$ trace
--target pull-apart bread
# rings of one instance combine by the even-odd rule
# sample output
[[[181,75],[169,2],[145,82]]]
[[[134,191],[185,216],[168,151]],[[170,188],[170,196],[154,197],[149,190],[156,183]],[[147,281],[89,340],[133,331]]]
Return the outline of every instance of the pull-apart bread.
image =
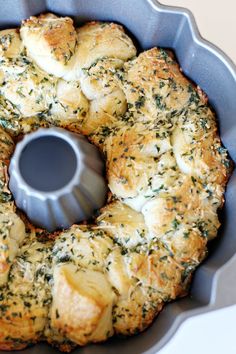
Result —
[[[22,349],[28,345],[43,340],[57,346],[61,351],[69,351],[77,345],[103,341],[114,335],[131,335],[142,331],[150,325],[165,303],[187,294],[193,272],[207,254],[207,242],[216,237],[219,226],[218,213],[224,202],[224,191],[230,172],[230,161],[219,139],[215,116],[208,104],[206,95],[185,77],[171,52],[156,47],[138,54],[132,41],[121,26],[113,23],[91,22],[76,29],[71,18],[46,14],[23,21],[20,29],[2,30],[0,34],[0,259],[0,349],[5,350]],[[84,135],[101,150],[106,163],[107,179],[110,191],[108,204],[103,207],[93,224],[73,225],[70,229],[51,234],[36,228],[18,211],[8,187],[8,165],[16,143],[21,136],[38,128],[58,126]]]

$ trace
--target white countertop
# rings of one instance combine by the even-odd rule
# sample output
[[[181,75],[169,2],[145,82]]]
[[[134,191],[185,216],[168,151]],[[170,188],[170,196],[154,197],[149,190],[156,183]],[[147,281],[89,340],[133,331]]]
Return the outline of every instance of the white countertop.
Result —
[[[191,318],[184,322],[172,339],[158,354],[236,354],[236,305],[227,308],[201,315]],[[222,1],[218,0],[160,0],[162,4],[186,7],[192,11],[196,19],[201,35],[222,49],[236,64],[236,0],[226,0]]]
[[[167,344],[163,349],[158,352],[158,354],[236,354],[236,335],[235,331],[236,315],[236,305],[230,307],[205,314],[193,317],[184,322],[171,340]]]
[[[216,45],[220,48],[236,63],[236,0],[158,0],[163,4],[168,5],[179,6],[187,8],[192,11],[194,15],[197,22],[198,27],[202,36]]]

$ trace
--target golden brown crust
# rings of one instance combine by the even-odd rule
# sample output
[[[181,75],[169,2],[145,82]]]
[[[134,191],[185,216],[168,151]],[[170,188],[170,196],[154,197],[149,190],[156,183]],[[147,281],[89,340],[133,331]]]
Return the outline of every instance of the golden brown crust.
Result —
[[[78,35],[78,40],[79,44],[78,49],[78,60],[80,68],[89,68],[96,60],[104,57],[111,58],[119,59],[125,61],[131,58],[136,55],[136,49],[133,44],[131,39],[126,35],[122,26],[112,23],[97,22],[93,21],[88,23],[81,27],[77,29]]]
[[[25,349],[28,345],[28,343],[23,343],[17,344],[19,343],[5,342],[1,342],[0,345],[0,350],[2,351],[6,350],[5,351],[21,350]]]
[[[189,87],[191,87],[194,91],[194,87],[181,72],[177,63],[163,50],[159,48],[154,48],[140,54],[138,57],[124,65],[124,72],[119,77],[120,84],[125,92],[127,100],[129,104],[131,112],[135,112],[136,117],[143,120],[148,119],[156,119],[157,115],[167,111],[180,110],[187,104],[190,96]]]
[[[54,274],[54,280],[53,301],[51,311],[51,327],[57,329],[61,334],[75,343],[80,345],[84,345],[89,341],[97,342],[105,340],[113,334],[112,321],[112,306],[115,297],[111,289],[111,287],[105,276],[101,272],[84,269],[80,270],[73,265],[69,264],[55,267]],[[68,307],[65,303],[66,298],[68,302]]]
[[[28,55],[45,71],[58,77],[63,76],[67,71],[75,51],[77,44],[77,35],[71,18],[67,17],[62,17],[60,18],[52,14],[45,14],[38,17],[33,16],[23,22],[20,30],[20,34],[24,44],[26,47]]]
[[[21,34],[27,29],[36,42],[37,37],[43,43],[44,47],[44,51],[50,51],[51,55],[58,61],[64,62],[66,64],[70,59],[75,49],[77,39],[76,32],[74,28],[72,19],[68,17],[64,17],[60,18],[52,14],[44,14],[37,17],[32,16],[29,19],[22,22],[21,30]]]

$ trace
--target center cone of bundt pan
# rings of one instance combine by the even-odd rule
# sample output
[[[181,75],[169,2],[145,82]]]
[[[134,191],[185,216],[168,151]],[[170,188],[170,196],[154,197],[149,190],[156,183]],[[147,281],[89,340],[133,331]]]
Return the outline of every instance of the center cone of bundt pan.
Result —
[[[103,173],[104,173],[104,164],[100,154],[96,147],[90,144],[83,136],[69,132],[60,128],[51,128],[47,129],[40,129],[36,132],[26,135],[22,141],[18,143],[9,167],[10,179],[9,185],[14,197],[17,207],[25,212],[31,222],[50,231],[68,228],[74,223],[89,219],[93,214],[95,210],[100,208],[104,205],[106,198],[107,188]]]

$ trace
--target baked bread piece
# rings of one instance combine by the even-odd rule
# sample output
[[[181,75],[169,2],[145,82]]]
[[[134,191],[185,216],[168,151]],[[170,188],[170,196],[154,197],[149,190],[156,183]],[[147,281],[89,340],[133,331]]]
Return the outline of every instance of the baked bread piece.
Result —
[[[150,49],[136,56],[136,48],[121,26],[111,23],[91,22],[75,29],[71,18],[46,14],[23,21],[20,30],[5,30],[0,32],[0,127],[0,182],[0,350],[20,349],[44,339],[62,351],[69,351],[77,345],[104,341],[114,334],[133,335],[147,328],[166,303],[187,294],[193,272],[207,254],[207,242],[215,237],[219,228],[218,211],[223,205],[225,186],[230,173],[230,160],[218,137],[215,116],[208,104],[205,94],[184,76],[172,53],[158,48]],[[109,203],[101,209],[93,225],[74,225],[68,229],[51,235],[30,225],[25,216],[17,214],[8,185],[7,167],[15,144],[12,138],[44,126],[54,125],[85,134],[100,149],[106,159],[107,177],[110,190]]]
[[[52,270],[50,266],[51,252],[50,241],[45,243],[39,242],[35,236],[34,230],[29,230],[24,242],[19,251],[11,268],[7,283],[0,288],[0,297],[1,301],[0,310],[1,314],[0,319],[0,350],[10,350],[21,349],[29,344],[39,341],[43,336],[44,329],[46,325],[49,309],[51,302],[51,287],[50,282],[52,278],[51,274]]]
[[[96,64],[97,60],[108,58],[118,59],[124,62],[136,55],[136,49],[130,38],[126,35],[122,26],[113,23],[95,22],[90,22],[82,26],[77,29],[77,38],[78,44],[74,58],[72,70],[65,75],[65,80],[70,80],[79,79],[85,70],[90,68]]]
[[[127,99],[128,109],[125,119],[126,124],[108,138],[105,150],[107,154],[108,174],[108,180],[111,190],[118,198],[122,198],[131,205],[135,204],[135,196],[137,201],[136,210],[140,209],[146,198],[151,197],[157,193],[162,186],[166,189],[172,182],[178,174],[187,174],[196,178],[200,178],[204,184],[212,181],[225,186],[228,164],[224,163],[226,157],[224,150],[220,149],[214,114],[206,104],[206,98],[203,93],[184,77],[175,61],[165,52],[161,49],[154,48],[139,55],[139,57],[125,64],[123,69],[117,75],[120,86],[124,91]],[[161,181],[160,175],[169,180],[157,185],[156,180]],[[159,171],[158,164],[165,170]],[[165,162],[160,162],[163,157]]]
[[[127,105],[124,93],[114,79],[114,75],[117,69],[123,66],[124,62],[136,55],[136,49],[132,41],[125,33],[123,28],[117,24],[111,23],[91,22],[77,29],[78,37],[78,46],[76,51],[73,69],[65,76],[65,80],[79,80],[83,92],[90,102],[89,114],[85,116],[80,122],[80,131],[87,136],[89,136],[97,146],[101,146],[106,136],[106,131],[109,131],[117,120],[117,117],[123,115],[127,109]]]
[[[18,29],[9,29],[5,30],[2,30],[0,34],[0,55],[1,59],[12,58],[16,58],[23,50],[23,46],[20,38],[19,31]]]
[[[67,17],[58,17],[52,14],[45,14],[38,17],[31,17],[22,23],[20,30],[20,34],[24,45],[26,47],[28,56],[32,58],[37,64],[40,67],[47,72],[57,77],[62,77],[70,68],[77,44],[77,35],[71,18]]]
[[[23,60],[23,63],[15,63],[20,68],[18,73],[7,70],[12,66],[12,62],[1,68],[4,72],[4,84],[1,88],[1,93],[5,98],[8,101],[12,104],[16,113],[25,117],[29,117],[34,116],[43,112],[48,111],[54,95],[55,97],[55,80],[51,79],[51,77],[40,70],[31,62],[26,63]]]
[[[62,79],[59,79],[56,86],[56,90],[53,102],[51,102],[50,111],[45,114],[45,118],[49,123],[53,125],[57,124],[61,127],[76,131],[80,131],[80,129],[76,127],[80,125],[83,120],[85,120],[88,115],[89,109],[89,103],[82,91],[80,85],[79,81],[66,81]],[[56,116],[56,121],[54,120]]]

